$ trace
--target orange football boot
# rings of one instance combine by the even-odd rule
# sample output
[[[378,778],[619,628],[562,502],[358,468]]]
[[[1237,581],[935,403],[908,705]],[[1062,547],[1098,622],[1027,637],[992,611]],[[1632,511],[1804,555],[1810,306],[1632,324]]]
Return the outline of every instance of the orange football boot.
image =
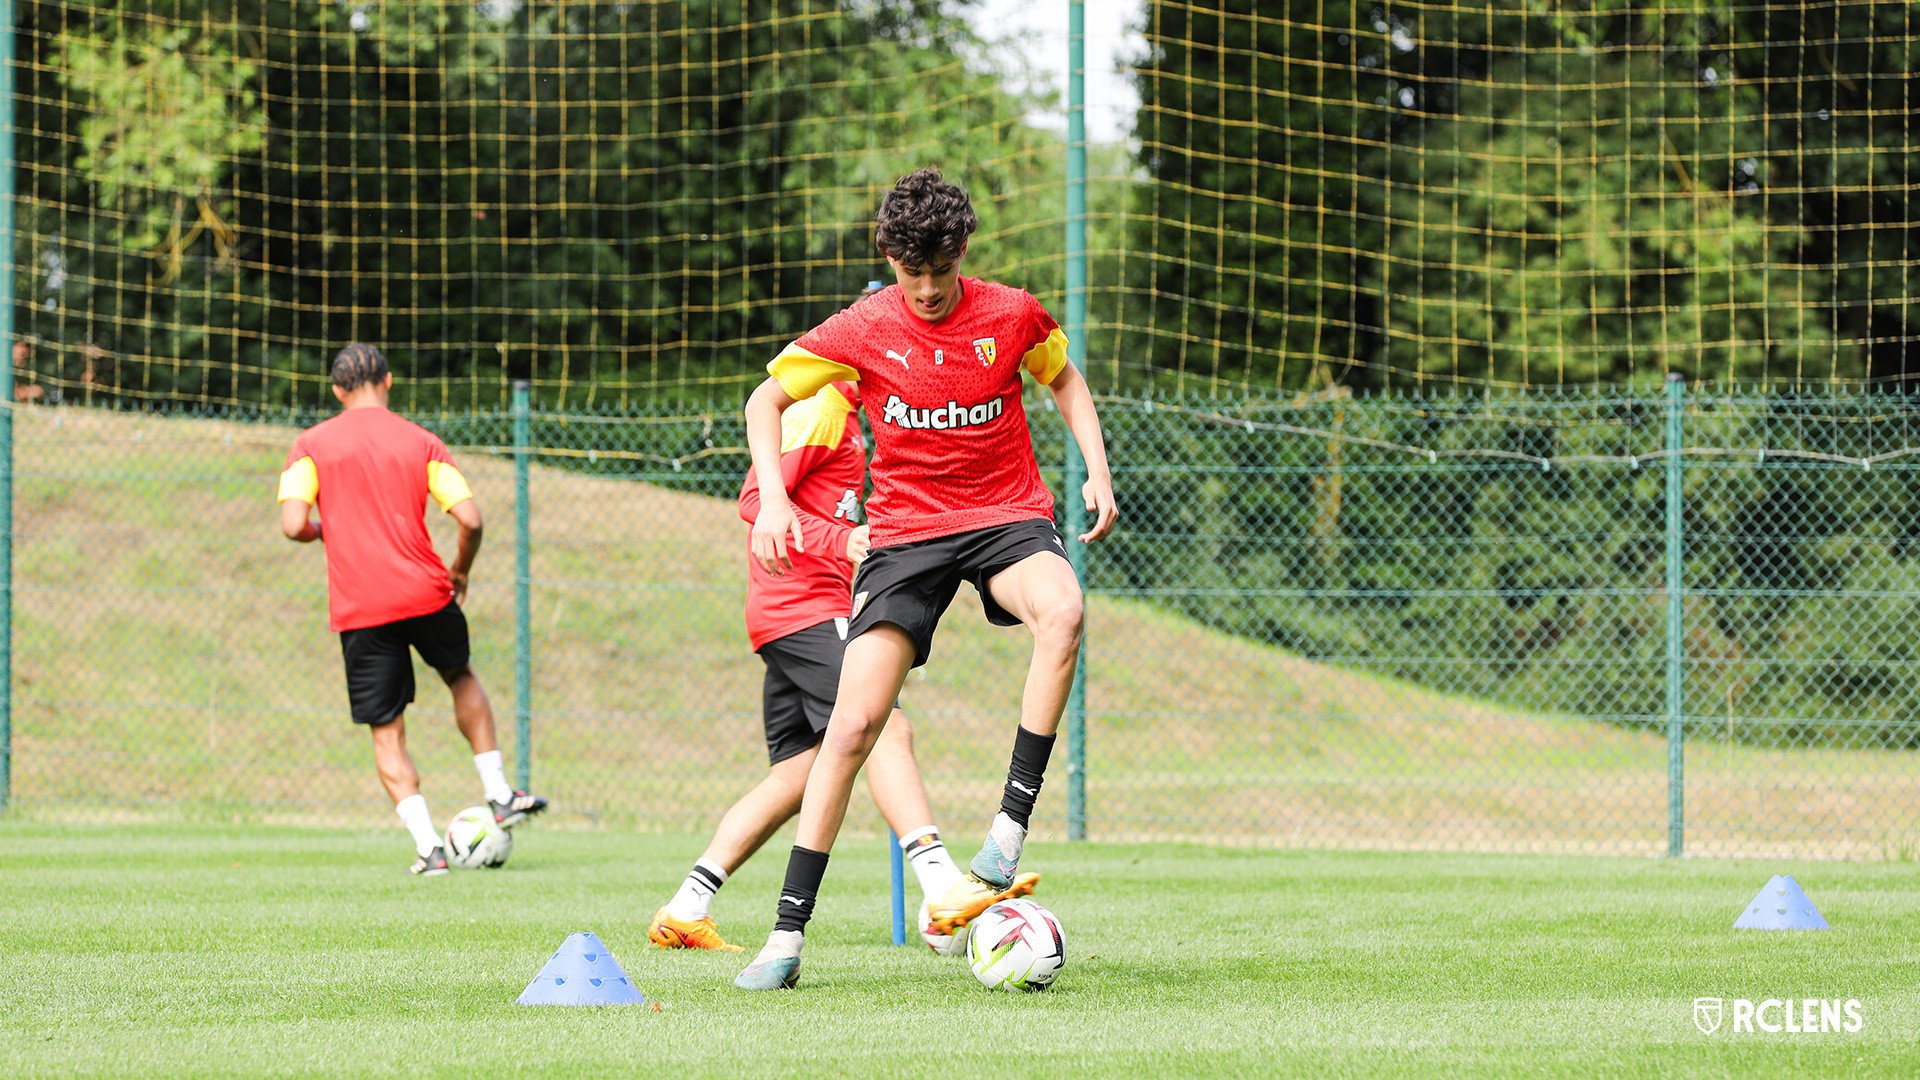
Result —
[[[1006,889],[998,889],[971,874],[964,875],[941,899],[930,904],[924,932],[940,935],[950,935],[977,917],[993,904],[1002,900],[1029,895],[1033,892],[1041,876],[1036,871],[1016,875]]]
[[[660,948],[692,948],[732,952],[744,951],[743,947],[726,942],[721,936],[712,917],[690,921],[675,919],[664,906],[654,916],[649,926],[648,937],[651,942]]]

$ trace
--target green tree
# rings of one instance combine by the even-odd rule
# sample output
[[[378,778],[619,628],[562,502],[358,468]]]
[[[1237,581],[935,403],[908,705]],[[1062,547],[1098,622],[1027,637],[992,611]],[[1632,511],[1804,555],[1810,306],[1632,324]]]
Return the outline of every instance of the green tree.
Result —
[[[1358,60],[1380,34],[1353,29],[1361,14],[1351,2],[1278,5],[1247,0],[1177,3],[1148,4],[1149,53],[1137,65],[1141,107],[1135,129],[1143,181],[1133,192],[1122,286],[1107,300],[1119,309],[1109,320],[1121,326],[1115,352],[1125,358],[1107,381],[1181,392],[1219,390],[1223,385],[1276,387],[1355,378],[1353,367],[1374,353],[1378,321],[1375,299],[1359,286],[1383,234],[1370,209],[1379,204],[1382,144],[1372,111],[1358,104],[1384,92],[1386,76]]]
[[[1483,383],[1659,382],[1670,369],[1716,378],[1761,379],[1824,370],[1830,332],[1805,297],[1827,295],[1827,274],[1797,264],[1807,230],[1768,219],[1762,108],[1757,88],[1672,73],[1664,63],[1641,54],[1569,59],[1559,50],[1537,50],[1494,64],[1485,79],[1459,86],[1458,115],[1427,119],[1420,145],[1390,153],[1386,243],[1369,283],[1381,302],[1384,365],[1393,378]]]
[[[176,0],[145,11],[46,2],[27,9],[38,84],[25,98],[21,157],[33,161],[20,262],[36,271],[23,285],[21,318],[55,384],[121,399],[323,404],[325,359],[348,339],[386,345],[413,407],[462,407],[499,401],[509,377],[533,377],[544,400],[597,404],[658,396],[734,397],[784,342],[844,303],[884,265],[871,248],[871,210],[895,177],[921,164],[938,164],[976,193],[986,228],[975,267],[1045,292],[1059,288],[1058,235],[1033,222],[1058,216],[1059,141],[1019,122],[1029,104],[1006,90],[953,6],[922,0],[850,4],[709,0],[654,5],[408,0],[377,5],[276,4],[255,0]]]
[[[1401,385],[1453,380],[1551,384],[1636,379],[1679,368],[1695,375],[1792,381],[1908,377],[1914,294],[1908,184],[1913,152],[1904,133],[1913,76],[1912,5],[1726,8],[1624,2],[1463,7],[1152,0],[1140,73],[1142,186],[1135,190],[1125,284],[1111,300],[1132,364],[1115,382],[1185,389]]]

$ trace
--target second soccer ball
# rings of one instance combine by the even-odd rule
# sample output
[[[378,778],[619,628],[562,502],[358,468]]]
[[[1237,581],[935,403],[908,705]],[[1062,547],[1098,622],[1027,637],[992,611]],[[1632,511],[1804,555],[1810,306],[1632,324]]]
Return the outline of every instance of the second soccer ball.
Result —
[[[505,864],[511,852],[513,840],[510,831],[496,823],[493,812],[487,807],[474,806],[461,811],[450,822],[445,835],[445,849],[449,863],[461,869],[496,868]]]
[[[918,924],[923,940],[932,951],[945,956],[964,956],[970,927],[962,926],[949,936],[930,932],[931,915],[929,905],[923,901],[918,913]]]

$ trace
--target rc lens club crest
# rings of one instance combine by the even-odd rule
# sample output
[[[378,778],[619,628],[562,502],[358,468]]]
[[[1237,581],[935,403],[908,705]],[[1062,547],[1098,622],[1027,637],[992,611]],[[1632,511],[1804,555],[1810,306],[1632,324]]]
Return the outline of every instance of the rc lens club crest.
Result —
[[[976,355],[983,367],[991,366],[996,358],[996,339],[991,337],[976,339],[972,342]]]
[[[1704,1034],[1712,1035],[1720,1026],[1723,1016],[1723,1001],[1718,998],[1696,998],[1694,1002],[1694,1021],[1698,1029]]]

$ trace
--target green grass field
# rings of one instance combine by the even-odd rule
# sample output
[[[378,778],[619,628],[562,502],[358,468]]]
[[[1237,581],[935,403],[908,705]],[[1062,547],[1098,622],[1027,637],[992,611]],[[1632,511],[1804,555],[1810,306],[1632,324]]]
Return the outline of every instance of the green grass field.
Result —
[[[57,825],[0,822],[0,1076],[514,1076],[1295,1077],[1890,1077],[1920,1074],[1920,990],[1914,979],[1920,929],[1912,868],[1890,864],[1640,860],[1391,853],[1278,852],[1162,845],[1036,845],[1027,859],[1069,935],[1069,965],[1052,992],[1024,997],[983,991],[959,962],[887,944],[885,852],[874,842],[848,844],[836,856],[798,990],[750,996],[729,987],[739,957],[661,953],[645,943],[645,922],[699,850],[697,838],[526,829],[508,868],[420,882],[402,874],[407,845],[399,832],[250,827]],[[596,931],[658,1008],[521,1008],[512,1001],[569,931]],[[1858,998],[1866,1026],[1856,1034],[1700,1034],[1693,1022],[1694,998]],[[1729,925],[1771,873],[1794,872],[1835,926],[1826,932],[1734,932]],[[756,942],[768,925],[782,842],[729,883],[714,912],[738,939]]]

